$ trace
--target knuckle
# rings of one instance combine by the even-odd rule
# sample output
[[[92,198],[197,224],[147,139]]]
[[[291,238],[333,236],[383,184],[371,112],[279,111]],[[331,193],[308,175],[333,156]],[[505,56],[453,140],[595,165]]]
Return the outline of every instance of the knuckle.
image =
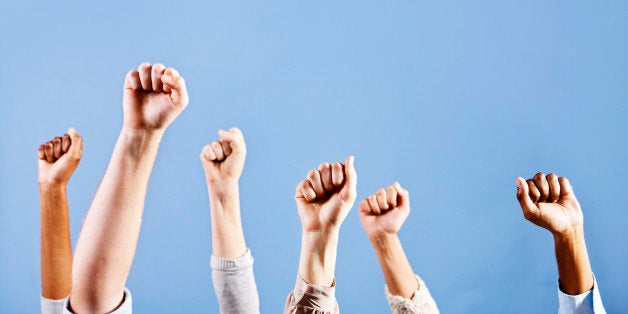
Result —
[[[317,177],[318,173],[318,171],[316,170],[310,170],[307,175],[307,176],[309,179],[313,179]]]

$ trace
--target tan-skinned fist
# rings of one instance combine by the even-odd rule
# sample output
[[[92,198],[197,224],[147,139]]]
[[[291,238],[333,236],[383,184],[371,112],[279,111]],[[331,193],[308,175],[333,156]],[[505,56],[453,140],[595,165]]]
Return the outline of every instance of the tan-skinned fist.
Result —
[[[568,179],[563,177],[558,177],[554,174],[545,175],[539,172],[531,179],[525,180],[519,176],[516,180],[517,186],[517,198],[521,206],[525,218],[531,222],[551,232],[555,235],[559,235],[571,233],[582,227],[583,223],[583,215],[579,204]]]
[[[188,104],[189,100],[184,79],[180,75],[174,68],[167,68],[163,65],[159,63],[152,65],[148,63],[142,63],[138,69],[129,71],[125,79],[124,88],[123,108],[124,112],[124,127],[136,130],[144,130],[148,131],[163,130],[183,111]]]
[[[213,183],[221,181],[237,181],[240,177],[242,173],[246,156],[246,144],[242,133],[240,129],[233,127],[229,131],[221,130],[218,131],[219,139],[207,145],[202,149],[200,157],[206,176],[207,183]]]
[[[378,190],[376,194],[371,195],[360,202],[359,213],[362,225],[369,238],[397,234],[408,216],[410,212],[410,203],[408,191],[402,188],[398,182],[386,188]]]
[[[337,162],[333,164],[324,163],[317,169],[309,172],[306,180],[302,181],[297,187],[295,193],[295,199],[304,232],[322,232],[337,231],[355,202],[356,192],[357,175],[354,166],[354,156],[347,157],[344,165]]]
[[[38,151],[38,180],[40,184],[55,184],[66,185],[74,171],[78,165],[82,156],[82,139],[78,134],[74,128],[70,128],[67,133],[60,137],[55,137],[54,139],[39,146]]]

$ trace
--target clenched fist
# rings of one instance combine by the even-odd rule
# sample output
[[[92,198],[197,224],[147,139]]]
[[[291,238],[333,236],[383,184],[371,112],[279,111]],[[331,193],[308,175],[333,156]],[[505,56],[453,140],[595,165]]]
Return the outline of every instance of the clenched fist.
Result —
[[[56,137],[52,140],[39,146],[38,151],[38,177],[39,183],[52,184],[66,184],[70,178],[80,161],[82,154],[82,139],[77,133],[74,128],[70,128],[67,133],[60,137]]]
[[[542,173],[537,173],[533,178],[526,181],[520,177],[516,178],[517,186],[517,198],[521,206],[525,218],[535,224],[550,231],[553,235],[558,235],[570,233],[583,226],[583,215],[579,204],[573,192],[573,189],[567,178],[561,177],[559,178],[553,173],[546,176]]]
[[[163,130],[170,124],[187,105],[189,100],[184,80],[177,71],[171,68],[166,69],[162,64],[158,63],[152,66],[147,63],[142,63],[138,70],[131,70],[127,75],[125,80],[123,105],[124,113],[124,126],[133,129],[150,130]]]
[[[357,175],[354,166],[354,156],[348,156],[344,165],[337,162],[332,165],[325,163],[321,164],[318,170],[311,170],[308,174],[307,179],[301,182],[296,188],[295,197],[304,232],[317,232],[338,229],[353,205],[356,197],[356,187]]]
[[[370,196],[362,201],[359,206],[359,211],[361,223],[369,238],[381,236],[389,234],[396,234],[400,229],[410,212],[410,204],[408,191],[402,188],[398,182],[393,185],[389,186],[385,189],[379,189],[376,194]]]
[[[207,145],[203,148],[200,156],[206,176],[207,181],[211,183],[219,181],[228,180],[236,181],[240,178],[244,165],[246,154],[246,147],[243,135],[239,129],[234,127],[227,131],[221,130],[218,132],[219,140]]]

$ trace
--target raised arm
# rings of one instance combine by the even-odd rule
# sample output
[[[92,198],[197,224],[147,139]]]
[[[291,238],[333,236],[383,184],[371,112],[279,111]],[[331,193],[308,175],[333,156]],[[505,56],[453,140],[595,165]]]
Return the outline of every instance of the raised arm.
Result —
[[[589,259],[585,242],[583,226],[583,213],[568,178],[558,177],[554,174],[545,175],[538,172],[533,178],[526,181],[520,177],[516,178],[517,188],[517,198],[520,204],[525,218],[536,225],[551,232],[553,236],[558,270],[560,290],[568,295],[579,295],[591,291],[594,287],[594,278]],[[588,307],[587,303],[578,306]],[[601,308],[601,299],[598,304]]]
[[[203,148],[200,158],[205,172],[210,204],[212,231],[212,246],[213,250],[211,263],[213,282],[221,313],[259,313],[259,300],[253,272],[253,259],[245,244],[240,212],[239,187],[238,182],[243,169],[246,155],[246,146],[242,132],[238,128],[233,128],[228,131],[220,130],[218,133],[220,138]]]
[[[377,255],[386,283],[387,297],[393,313],[439,313],[438,308],[424,284],[414,273],[404,251],[399,238],[397,234],[410,212],[410,206],[409,193],[397,183],[385,189],[381,189],[361,202],[359,207],[360,219],[363,227]]]
[[[321,164],[318,170],[311,170],[308,174],[307,178],[296,187],[295,198],[302,225],[302,243],[297,282],[294,291],[289,295],[285,309],[285,313],[335,313],[340,312],[334,295],[335,282],[334,277],[339,229],[355,201],[357,176],[353,163],[353,156],[348,156],[344,165],[338,162],[331,165],[327,163]]]
[[[536,225],[550,231],[554,238],[556,256],[558,267],[559,281],[564,292],[572,295],[576,295],[592,289],[593,285],[593,276],[585,243],[583,227],[583,215],[579,204],[568,179],[563,177],[559,178],[553,173],[546,176],[542,173],[537,173],[534,178],[526,181],[522,178],[517,178],[517,196],[525,218]]]
[[[41,145],[38,150],[38,175],[40,198],[41,235],[41,271],[42,297],[49,300],[58,300],[66,298],[71,293],[72,251],[70,235],[69,212],[66,190],[67,184],[80,161],[82,154],[82,139],[72,127],[66,134]]]
[[[172,68],[167,69],[161,64],[152,65],[145,63],[136,70],[130,70],[125,80],[123,101],[124,123],[102,182],[95,196],[81,231],[75,252],[72,295],[70,300],[73,311],[83,313],[109,313],[124,303],[124,287],[133,260],[139,233],[147,186],[162,135],[167,127],[187,105],[188,97],[183,78]]]

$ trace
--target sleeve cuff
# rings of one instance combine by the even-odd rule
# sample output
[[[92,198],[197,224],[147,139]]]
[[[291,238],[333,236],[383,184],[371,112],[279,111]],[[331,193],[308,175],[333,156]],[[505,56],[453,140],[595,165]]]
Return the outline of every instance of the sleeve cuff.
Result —
[[[409,299],[391,294],[386,285],[385,287],[385,293],[391,309],[392,313],[439,313],[437,306],[430,293],[424,281],[416,275],[415,276],[419,284],[418,290],[414,292],[413,296]]]
[[[41,297],[41,313],[44,314],[59,314],[63,313],[65,299],[49,299],[42,296]]]
[[[594,314],[606,313],[601,298],[597,282],[595,276],[593,276],[594,281],[593,288],[590,290],[578,295],[570,295],[565,293],[561,290],[560,283],[558,283],[559,314],[574,313],[596,313]]]
[[[243,256],[233,259],[218,257],[213,255],[211,256],[210,265],[212,269],[219,270],[237,270],[252,267],[254,262],[254,260],[248,247],[246,252]]]
[[[130,291],[126,288],[124,288],[123,301],[122,305],[120,305],[120,307],[114,311],[109,313],[110,314],[132,314],[132,297]],[[63,307],[64,311],[62,312],[65,314],[73,314],[75,313],[71,311],[70,304],[70,300],[71,296],[69,296],[64,300]]]
[[[312,309],[326,313],[338,313],[338,307],[335,295],[335,279],[330,287],[326,286],[307,283],[300,275],[298,275],[293,293],[294,302],[294,306]]]

